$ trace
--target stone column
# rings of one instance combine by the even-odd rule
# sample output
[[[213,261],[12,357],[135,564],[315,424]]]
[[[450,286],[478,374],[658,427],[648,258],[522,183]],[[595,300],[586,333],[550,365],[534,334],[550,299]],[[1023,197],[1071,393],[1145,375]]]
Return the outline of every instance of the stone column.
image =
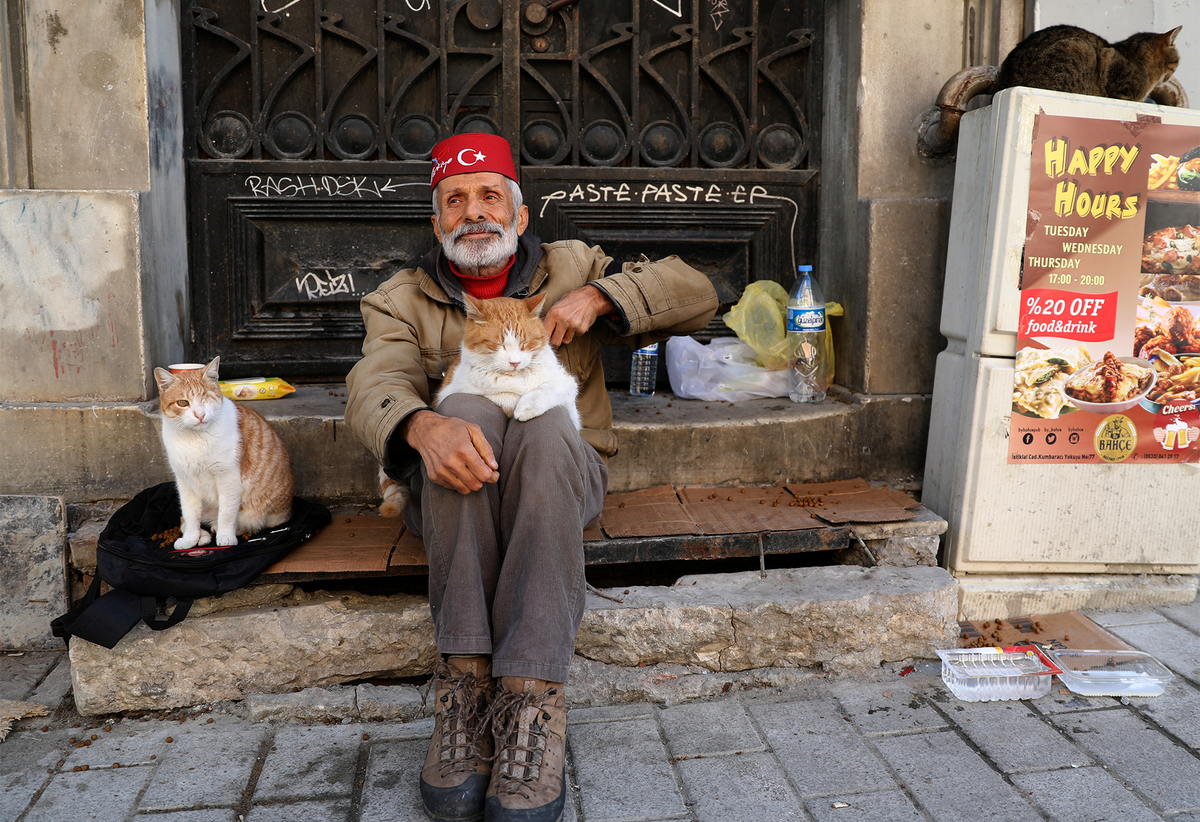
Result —
[[[1022,4],[980,0],[957,2],[934,0],[900,4],[883,0],[835,2],[826,5],[826,90],[824,98],[820,278],[826,298],[844,303],[846,316],[833,322],[839,383],[868,394],[932,393],[935,358],[946,343],[938,332],[954,170],[953,161],[929,161],[916,151],[917,125],[947,79],[964,67],[997,62],[1020,38]]]
[[[152,367],[181,359],[188,327],[186,237],[183,172],[178,7],[167,0],[91,0],[86,3],[60,4],[44,0],[7,1],[3,33],[6,37],[0,131],[5,137],[5,188],[0,195],[0,403],[34,403],[143,401],[151,397]]]

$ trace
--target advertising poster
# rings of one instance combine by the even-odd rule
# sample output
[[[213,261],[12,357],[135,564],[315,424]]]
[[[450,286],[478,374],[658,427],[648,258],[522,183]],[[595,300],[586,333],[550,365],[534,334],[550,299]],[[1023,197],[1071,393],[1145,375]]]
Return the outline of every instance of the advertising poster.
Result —
[[[1009,455],[1009,463],[1161,464],[1167,462],[1200,462],[1200,210],[1200,132],[1198,128],[1150,122],[1121,122],[1040,114],[1034,129],[1025,250],[1023,260]]]

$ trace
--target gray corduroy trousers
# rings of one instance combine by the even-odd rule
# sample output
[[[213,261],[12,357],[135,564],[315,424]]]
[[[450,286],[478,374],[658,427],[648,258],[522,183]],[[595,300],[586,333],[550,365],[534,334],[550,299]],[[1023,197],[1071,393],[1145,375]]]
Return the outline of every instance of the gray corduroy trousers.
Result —
[[[407,525],[423,537],[429,564],[429,599],[439,653],[492,656],[492,676],[522,676],[564,683],[583,614],[586,588],[581,537],[586,524],[600,514],[609,477],[604,459],[578,435],[565,410],[557,407],[526,423],[510,419],[488,399],[457,393],[444,399],[437,412],[478,424],[496,454],[500,480],[465,495],[430,482],[424,468],[411,479],[411,498],[404,514]]]

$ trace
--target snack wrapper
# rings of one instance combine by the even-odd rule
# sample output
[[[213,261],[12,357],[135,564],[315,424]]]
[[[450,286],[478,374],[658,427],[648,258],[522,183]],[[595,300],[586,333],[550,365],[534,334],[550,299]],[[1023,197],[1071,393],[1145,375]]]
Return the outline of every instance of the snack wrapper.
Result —
[[[260,377],[226,381],[219,381],[219,386],[222,393],[231,399],[240,401],[276,399],[284,397],[296,390],[292,385],[279,378],[264,378]]]

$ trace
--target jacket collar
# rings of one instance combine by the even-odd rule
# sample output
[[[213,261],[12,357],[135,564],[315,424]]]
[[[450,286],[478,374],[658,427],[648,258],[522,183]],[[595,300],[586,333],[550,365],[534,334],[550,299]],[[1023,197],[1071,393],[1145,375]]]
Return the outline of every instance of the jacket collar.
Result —
[[[545,277],[544,271],[537,277],[543,254],[540,239],[528,230],[519,237],[515,260],[503,296],[521,298],[531,295]],[[458,279],[450,270],[448,262],[439,243],[427,253],[420,263],[420,268],[426,273],[428,281],[422,280],[422,290],[429,296],[440,301],[447,301],[465,311],[465,303],[462,286]]]

